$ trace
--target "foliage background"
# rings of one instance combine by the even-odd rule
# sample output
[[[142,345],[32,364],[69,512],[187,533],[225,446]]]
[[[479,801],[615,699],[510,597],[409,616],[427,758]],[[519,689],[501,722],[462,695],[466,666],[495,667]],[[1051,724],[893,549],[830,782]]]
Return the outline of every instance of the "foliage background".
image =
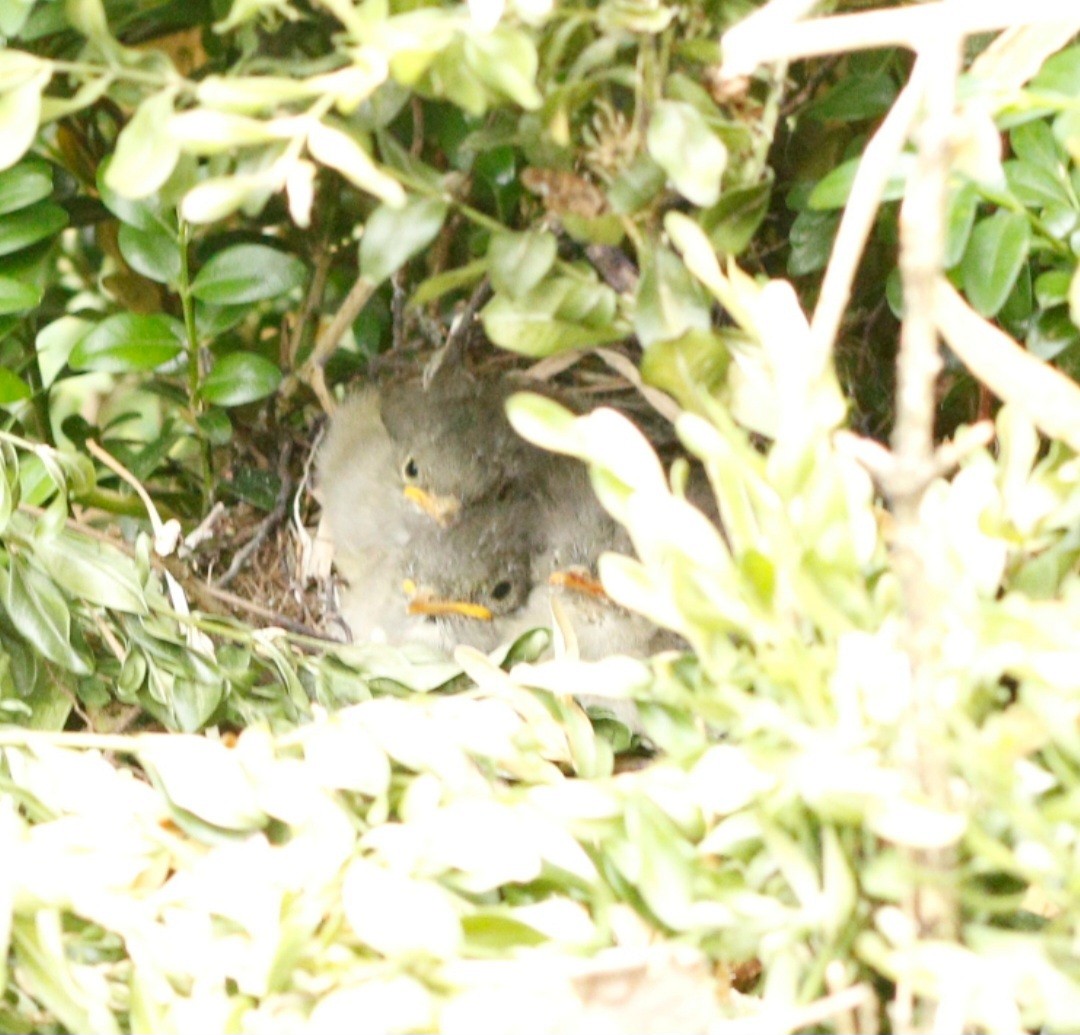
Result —
[[[339,1030],[359,1017],[384,1030],[708,1030],[747,1023],[785,1029],[1070,1028],[1080,1019],[1076,892],[1077,715],[1080,290],[1076,259],[1080,186],[1080,25],[1053,23],[1035,2],[1013,27],[933,4],[805,20],[743,2],[542,4],[164,3],[0,2],[0,351],[0,528],[0,841],[0,1024],[6,1031]],[[638,557],[604,564],[609,593],[683,635],[691,651],[644,661],[541,661],[542,633],[491,659],[468,650],[438,661],[406,651],[326,644],[268,615],[222,613],[226,590],[202,577],[234,550],[176,540],[223,502],[230,513],[282,518],[294,488],[289,457],[309,450],[314,415],[341,382],[399,354],[413,335],[436,339],[470,299],[494,345],[536,361],[595,349],[625,377],[666,393],[681,442],[707,468],[726,534],[683,500],[684,467],[665,472],[641,433],[611,413],[578,419],[526,396],[511,411],[522,434],[590,462],[599,498],[631,531]],[[627,731],[611,720],[590,721],[567,694],[579,690],[635,699],[657,754],[626,767]],[[936,331],[952,346],[938,377]]]

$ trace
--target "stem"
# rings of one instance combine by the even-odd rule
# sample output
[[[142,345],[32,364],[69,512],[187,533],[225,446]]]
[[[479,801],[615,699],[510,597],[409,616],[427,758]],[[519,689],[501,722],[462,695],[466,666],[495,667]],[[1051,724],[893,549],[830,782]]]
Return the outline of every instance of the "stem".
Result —
[[[190,241],[190,224],[180,218],[178,230],[178,244],[180,256],[180,273],[177,288],[181,303],[187,346],[187,371],[188,405],[194,424],[204,408],[198,394],[201,381],[200,349],[194,313],[194,301],[191,290],[188,249]],[[209,508],[213,492],[213,475],[209,441],[199,433],[202,510],[206,512]]]
[[[940,648],[942,615],[949,612],[950,592],[937,573],[934,560],[939,529],[928,526],[919,513],[926,488],[936,472],[934,430],[936,380],[941,366],[935,308],[937,281],[942,278],[956,76],[960,68],[962,34],[946,23],[924,37],[912,79],[919,84],[923,112],[915,164],[900,213],[901,261],[905,311],[897,364],[898,386],[897,413],[893,441],[895,464],[886,485],[896,525],[892,561],[903,599],[904,617],[903,643],[911,666],[913,709],[897,740],[897,761],[915,777],[919,789],[933,807],[947,810],[950,804],[948,759],[942,737],[948,705]],[[949,878],[955,869],[955,853],[950,849],[910,851],[912,877],[906,908],[920,937],[955,941],[959,935],[958,902]],[[894,1024],[897,1031],[930,1029],[936,1004],[921,997],[903,973],[897,983]]]

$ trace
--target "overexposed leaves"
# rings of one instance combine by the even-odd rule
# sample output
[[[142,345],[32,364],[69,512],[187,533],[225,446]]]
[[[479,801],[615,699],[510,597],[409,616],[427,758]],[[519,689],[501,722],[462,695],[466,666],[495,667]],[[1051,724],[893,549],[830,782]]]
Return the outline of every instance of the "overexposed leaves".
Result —
[[[172,173],[180,154],[180,148],[170,131],[175,92],[170,89],[151,96],[142,102],[118,138],[115,152],[105,174],[106,185],[124,198],[144,198],[156,192]]]
[[[340,130],[322,123],[314,123],[309,128],[307,138],[308,148],[313,158],[325,165],[338,171],[355,186],[393,207],[405,205],[406,197],[404,190],[396,180],[378,168],[366,150],[352,137]]]
[[[409,876],[396,868],[389,868],[367,859],[355,859],[346,870],[342,890],[342,902],[346,917],[358,938],[376,951],[388,956],[423,954],[444,958],[454,955],[462,939],[461,925],[453,896],[437,883]]]

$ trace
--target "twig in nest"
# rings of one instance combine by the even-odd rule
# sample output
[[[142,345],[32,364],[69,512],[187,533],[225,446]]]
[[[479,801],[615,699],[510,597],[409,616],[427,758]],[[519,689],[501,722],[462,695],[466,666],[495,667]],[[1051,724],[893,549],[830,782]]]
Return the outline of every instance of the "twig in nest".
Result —
[[[257,551],[274,529],[278,527],[285,518],[294,484],[287,470],[292,451],[292,442],[286,438],[279,459],[278,469],[281,484],[273,509],[259,525],[246,544],[236,552],[227,570],[213,585],[218,589],[224,589],[238,574],[251,556]]]
[[[446,341],[445,351],[446,359],[453,362],[460,362],[467,347],[477,313],[494,294],[489,280],[486,275],[480,281],[469,300],[454,323]]]

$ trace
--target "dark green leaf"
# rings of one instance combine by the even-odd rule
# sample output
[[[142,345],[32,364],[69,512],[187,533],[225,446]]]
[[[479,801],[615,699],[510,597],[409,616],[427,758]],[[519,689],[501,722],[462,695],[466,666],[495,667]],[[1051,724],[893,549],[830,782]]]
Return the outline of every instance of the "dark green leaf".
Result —
[[[247,352],[233,352],[220,358],[200,386],[199,393],[204,400],[225,407],[241,405],[266,397],[276,390],[281,380],[281,372],[278,366],[258,354]]]
[[[554,235],[545,231],[529,231],[518,233],[505,231],[492,234],[488,250],[488,272],[493,287],[496,291],[517,299],[531,291],[546,275],[552,267],[557,256],[558,245]]]
[[[771,171],[764,181],[755,185],[724,191],[717,204],[701,213],[700,223],[716,250],[727,255],[738,255],[747,247],[768,211],[773,181]]]
[[[830,210],[842,208],[847,202],[861,159],[857,157],[844,162],[832,170],[818,182],[811,193],[808,202],[810,208],[818,210]],[[903,197],[908,169],[911,163],[911,155],[902,155],[882,194],[882,200],[887,201],[897,200]]]
[[[52,193],[53,185],[52,172],[48,165],[39,159],[30,158],[0,173],[0,215],[4,215],[35,203],[46,198]]]
[[[106,318],[76,344],[69,356],[71,367],[115,373],[152,370],[173,359],[184,350],[185,338],[183,325],[177,320],[160,314],[146,315],[123,313]]]
[[[124,223],[119,229],[118,240],[120,250],[126,262],[137,272],[150,279],[163,284],[175,284],[179,279],[181,268],[181,256],[178,241],[158,224],[145,230]]]
[[[41,301],[41,291],[35,286],[18,281],[6,276],[0,276],[0,314],[5,314],[22,311],[34,307]]]
[[[199,338],[217,338],[240,323],[251,311],[251,306],[245,305],[215,306],[196,301],[194,306],[196,331]]]
[[[64,209],[50,201],[41,201],[0,218],[0,255],[6,255],[53,236],[68,223],[68,217]]]
[[[792,226],[789,236],[791,249],[788,260],[788,270],[794,277],[824,269],[829,257],[840,216],[837,212],[818,212],[808,209],[799,213]]]
[[[999,211],[978,223],[972,233],[960,267],[964,290],[976,311],[987,317],[994,316],[1005,302],[1028,255],[1031,235],[1030,226],[1026,217],[1018,213]]]
[[[447,211],[447,204],[442,200],[416,196],[408,200],[404,206],[396,208],[385,205],[379,207],[366,222],[360,244],[359,258],[361,274],[373,284],[379,284],[391,276],[411,258],[430,243],[442,227]]]
[[[1053,360],[1080,339],[1080,329],[1073,323],[1065,306],[1058,306],[1040,313],[1028,333],[1025,344],[1031,353],[1046,361]]]
[[[235,305],[275,298],[288,292],[302,284],[305,278],[305,267],[298,258],[270,246],[258,244],[241,244],[226,249],[213,256],[201,269],[192,284],[192,294],[201,301],[217,305]]]
[[[854,121],[875,118],[887,111],[895,99],[898,91],[897,85],[892,76],[884,72],[868,75],[853,75],[843,78],[822,97],[808,108],[806,113],[820,120]]]

